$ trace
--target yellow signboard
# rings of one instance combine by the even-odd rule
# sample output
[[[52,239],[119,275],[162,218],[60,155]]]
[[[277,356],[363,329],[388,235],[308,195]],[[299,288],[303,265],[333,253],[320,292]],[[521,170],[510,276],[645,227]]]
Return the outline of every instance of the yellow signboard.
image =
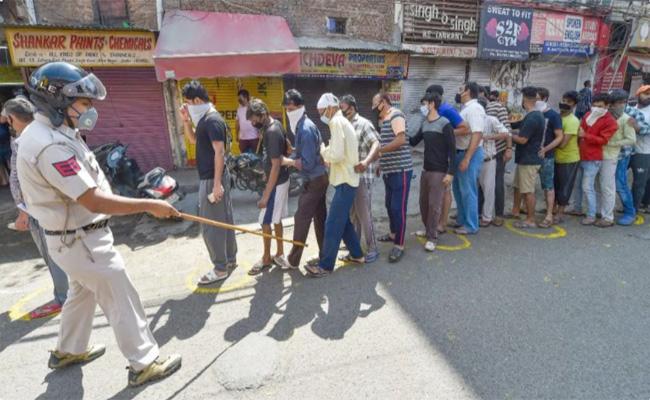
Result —
[[[406,79],[408,71],[408,55],[397,53],[354,52],[322,50],[301,50],[301,71],[300,75],[319,76],[325,77],[334,76],[351,78],[384,79]]]
[[[239,106],[237,97],[239,90],[244,89],[250,93],[251,98],[258,98],[265,102],[274,118],[283,121],[284,115],[282,104],[284,92],[283,79],[279,77],[252,77],[250,78],[230,78],[200,79],[201,84],[206,88],[211,101],[223,117],[230,129],[232,139],[231,148],[232,154],[239,154],[238,139],[236,135],[236,121],[237,109]],[[195,159],[195,146],[186,141],[188,163],[193,166]],[[179,82],[179,93],[181,93],[182,86],[190,80],[184,80]]]
[[[21,67],[30,67],[53,61],[64,61],[86,67],[132,67],[153,66],[153,54],[155,46],[155,38],[153,32],[141,31],[100,31],[33,28],[5,28],[5,34],[13,66]]]

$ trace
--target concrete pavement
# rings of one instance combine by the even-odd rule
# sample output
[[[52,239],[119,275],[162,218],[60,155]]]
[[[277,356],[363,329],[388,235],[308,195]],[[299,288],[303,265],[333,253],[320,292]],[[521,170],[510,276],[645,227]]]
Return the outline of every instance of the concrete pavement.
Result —
[[[426,254],[413,236],[408,236],[406,259],[395,265],[386,263],[387,246],[382,246],[383,257],[376,263],[360,267],[343,266],[327,278],[316,280],[274,269],[252,279],[244,273],[259,258],[261,242],[256,236],[238,235],[240,267],[220,286],[197,289],[193,282],[210,266],[196,225],[154,221],[147,217],[115,221],[116,240],[143,300],[151,326],[164,354],[178,352],[184,356],[182,369],[170,379],[136,390],[126,388],[126,363],[117,348],[112,332],[99,308],[91,341],[108,344],[107,355],[88,365],[52,372],[46,368],[47,350],[54,347],[60,318],[32,321],[15,319],[51,298],[51,281],[28,236],[3,230],[9,215],[0,213],[0,366],[0,399],[204,399],[295,398],[316,399],[371,398],[504,399],[646,399],[650,396],[648,318],[650,273],[648,259],[650,224],[602,229],[580,226],[575,218],[559,229],[518,232],[504,228],[488,228],[466,240],[451,234],[443,235],[439,252]],[[255,197],[250,193],[236,193],[237,224],[256,220]],[[377,182],[373,207],[382,232],[386,227],[382,187]],[[417,214],[417,183],[410,197],[408,232],[414,232],[420,225]],[[318,252],[314,245],[307,250],[307,257]]]

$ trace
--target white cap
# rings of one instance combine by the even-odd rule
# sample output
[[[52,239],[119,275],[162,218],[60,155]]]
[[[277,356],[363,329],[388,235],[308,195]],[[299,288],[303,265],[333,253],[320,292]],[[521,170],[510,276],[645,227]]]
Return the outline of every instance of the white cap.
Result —
[[[324,93],[320,98],[317,104],[317,109],[322,109],[334,106],[339,106],[339,99],[331,93]]]

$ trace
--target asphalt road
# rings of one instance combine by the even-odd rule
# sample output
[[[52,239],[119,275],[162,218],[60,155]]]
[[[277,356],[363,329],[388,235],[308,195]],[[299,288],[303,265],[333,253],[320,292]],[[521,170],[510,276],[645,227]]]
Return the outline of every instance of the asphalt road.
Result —
[[[443,236],[440,250],[433,254],[425,253],[416,239],[409,235],[405,260],[395,265],[386,263],[387,246],[381,261],[362,267],[343,266],[327,278],[316,280],[303,277],[301,273],[273,270],[253,279],[244,273],[259,258],[260,242],[256,237],[238,235],[240,267],[223,285],[199,290],[192,284],[208,266],[206,251],[195,225],[154,222],[145,216],[139,220],[116,220],[117,242],[143,300],[152,329],[165,354],[179,351],[184,357],[182,369],[170,379],[136,390],[126,388],[126,363],[119,352],[108,323],[98,307],[92,342],[108,344],[107,355],[88,365],[52,372],[47,369],[48,350],[55,347],[60,318],[26,321],[19,316],[52,298],[50,278],[28,236],[0,229],[0,399],[235,399],[264,398],[345,399],[349,398],[524,399],[650,399],[649,354],[650,221],[643,225],[605,229],[581,227],[574,218],[557,230],[535,230],[533,238],[505,228],[487,228],[465,241],[451,234]],[[254,197],[240,193],[238,223],[255,221]],[[416,184],[411,199],[408,231],[419,229]],[[383,189],[377,185],[373,208],[380,217]],[[386,219],[378,218],[381,230],[386,229]],[[2,228],[10,216],[1,213]],[[317,253],[311,246],[306,255]]]

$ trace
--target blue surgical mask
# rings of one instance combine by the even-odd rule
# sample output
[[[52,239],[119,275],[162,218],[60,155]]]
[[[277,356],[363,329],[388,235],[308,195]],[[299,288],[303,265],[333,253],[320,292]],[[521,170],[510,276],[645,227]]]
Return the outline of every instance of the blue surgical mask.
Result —
[[[428,106],[426,105],[421,105],[420,107],[420,111],[423,116],[426,117],[428,116],[429,112]]]

